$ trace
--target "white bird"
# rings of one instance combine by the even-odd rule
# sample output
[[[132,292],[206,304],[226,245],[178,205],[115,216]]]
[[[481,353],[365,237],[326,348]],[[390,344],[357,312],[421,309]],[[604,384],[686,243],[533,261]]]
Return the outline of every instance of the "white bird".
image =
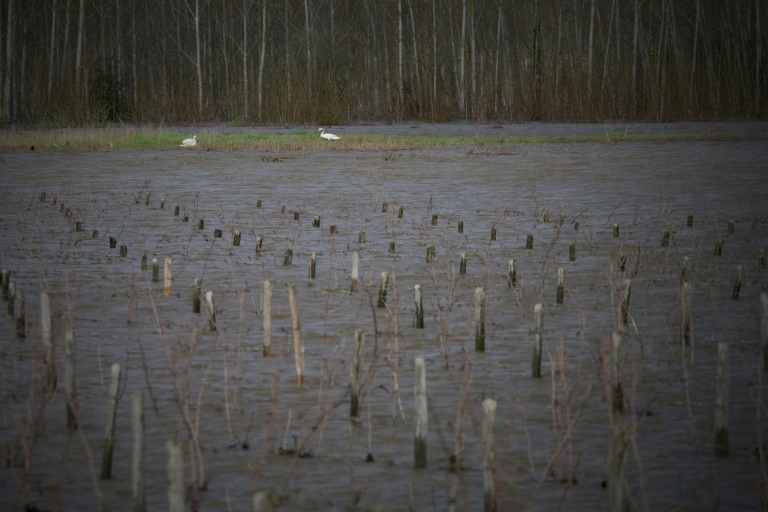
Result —
[[[196,145],[198,140],[197,136],[196,135],[192,137],[194,138],[188,138],[183,140],[181,146],[182,147],[191,147]]]
[[[319,129],[317,130],[321,132],[321,137],[329,141],[335,140],[339,140],[341,138],[338,136],[330,133],[326,133],[324,132],[324,128],[317,128]]]

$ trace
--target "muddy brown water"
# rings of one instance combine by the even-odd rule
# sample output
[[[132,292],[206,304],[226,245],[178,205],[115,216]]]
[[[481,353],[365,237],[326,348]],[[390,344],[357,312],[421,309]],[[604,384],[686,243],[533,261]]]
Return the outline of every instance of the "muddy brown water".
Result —
[[[2,384],[0,498],[13,510],[32,504],[51,510],[131,509],[131,394],[144,392],[146,433],[146,497],[150,511],[167,508],[166,441],[182,440],[189,483],[193,472],[207,484],[191,494],[201,510],[248,510],[253,491],[269,492],[283,510],[447,510],[478,510],[482,505],[481,402],[487,397],[497,399],[494,470],[501,510],[603,509],[611,416],[605,389],[611,334],[617,327],[617,291],[622,279],[631,278],[630,324],[622,366],[627,424],[634,442],[625,467],[631,506],[638,509],[754,509],[766,490],[765,467],[752,452],[766,437],[764,373],[760,356],[759,293],[766,285],[766,270],[758,266],[758,250],[768,248],[768,148],[760,140],[731,142],[505,145],[387,153],[206,151],[2,154],[0,263],[26,299],[27,338],[17,339],[10,316],[0,319]],[[730,345],[730,455],[714,456],[714,387],[717,342]],[[426,357],[429,422],[427,469],[413,470],[413,359]],[[39,293],[50,294],[59,386],[45,401],[36,390],[40,338]],[[122,366],[112,481],[99,481],[110,366],[115,362]],[[77,341],[77,389],[81,430],[67,432],[63,384],[64,332],[72,328]],[[365,331],[364,368],[368,378],[358,423],[349,422],[348,378],[356,328]],[[680,340],[679,282],[684,255],[693,264],[693,344],[683,350]],[[287,289],[295,284],[306,358],[306,383],[297,385]],[[210,332],[206,314],[191,313],[192,282],[198,276],[214,296],[218,331]],[[535,306],[545,308],[542,378],[530,377]],[[272,280],[272,358],[262,358],[262,286]],[[486,291],[486,352],[475,352],[475,288]],[[765,134],[764,124],[675,126],[675,128]],[[414,328],[414,284],[424,289],[425,328]],[[378,128],[391,131],[463,132],[461,125]],[[386,308],[376,307],[381,271],[391,273]],[[352,251],[360,253],[360,288],[350,293]],[[172,294],[163,297],[163,260],[172,257]],[[745,278],[737,301],[731,298],[736,265],[743,265]],[[464,471],[451,473],[448,459],[459,444]],[[556,304],[557,269],[565,273],[564,304]],[[280,455],[279,447],[293,448],[294,438],[308,458]],[[518,286],[507,286],[508,260],[517,263]],[[127,246],[127,257],[108,247],[109,236]],[[151,258],[160,260],[160,283],[151,280]],[[308,277],[311,253],[318,254],[315,280]],[[436,262],[426,261],[426,244],[436,244]],[[467,273],[459,274],[460,253],[467,252]],[[285,249],[293,250],[293,265],[283,266]],[[618,253],[627,254],[626,270],[618,269]],[[716,240],[725,240],[722,256],[714,256]],[[671,232],[670,247],[661,247],[662,232]],[[233,230],[242,232],[241,246],[233,246]],[[140,270],[141,254],[147,254],[150,270]],[[569,261],[569,243],[576,243],[576,261]],[[193,455],[191,438],[199,439],[200,455]],[[256,253],[256,236],[263,236],[263,253]],[[529,233],[535,238],[533,250],[524,248]],[[463,127],[469,134],[495,128]],[[362,128],[338,127],[339,136]]]

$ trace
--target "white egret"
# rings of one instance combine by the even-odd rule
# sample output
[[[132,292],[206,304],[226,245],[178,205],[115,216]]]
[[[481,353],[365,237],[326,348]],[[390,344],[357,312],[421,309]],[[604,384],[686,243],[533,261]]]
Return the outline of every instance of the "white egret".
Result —
[[[340,138],[339,136],[329,133],[325,133],[323,128],[322,127],[317,130],[321,132],[321,137],[329,141],[335,140],[339,140]]]
[[[198,139],[196,135],[192,137],[194,138],[188,138],[183,140],[181,146],[182,147],[188,147],[195,146],[197,143]]]

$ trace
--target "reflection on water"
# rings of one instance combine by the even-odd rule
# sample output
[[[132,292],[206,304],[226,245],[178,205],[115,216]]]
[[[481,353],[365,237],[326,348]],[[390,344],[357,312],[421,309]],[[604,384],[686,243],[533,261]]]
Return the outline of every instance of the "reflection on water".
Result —
[[[620,282],[631,278],[630,322],[621,366],[632,445],[625,470],[633,506],[640,508],[755,508],[757,489],[767,486],[753,452],[766,421],[755,416],[761,374],[758,295],[766,280],[756,254],[768,245],[768,152],[761,142],[509,145],[394,153],[274,153],[191,151],[3,155],[0,261],[26,299],[27,339],[15,339],[11,317],[1,319],[3,408],[0,436],[8,463],[0,469],[2,502],[64,510],[129,509],[131,490],[131,394],[142,389],[145,398],[147,499],[150,510],[166,508],[165,441],[184,441],[186,469],[208,485],[190,494],[203,510],[248,510],[253,491],[272,492],[286,510],[387,509],[444,510],[454,498],[458,510],[476,510],[483,497],[482,399],[496,398],[494,475],[502,509],[594,509],[603,508],[610,429],[610,335],[617,327]],[[49,399],[39,396],[35,371],[40,349],[39,293],[50,293],[57,365],[63,369],[65,331],[73,328],[77,341],[77,392],[81,432],[67,434],[63,381]],[[730,456],[714,457],[714,382],[718,341],[730,344]],[[428,469],[413,470],[413,359],[426,357],[429,406]],[[98,481],[110,366],[117,361],[123,367],[112,481]],[[350,423],[348,385],[355,329],[364,330],[364,394],[359,422]],[[679,279],[685,255],[693,264],[693,345],[681,352]],[[287,289],[295,284],[306,360],[306,383],[297,385]],[[542,379],[530,378],[535,303],[545,307]],[[197,277],[214,295],[217,331],[210,331],[206,312],[192,314],[192,283]],[[264,280],[272,281],[272,358],[262,357],[264,315],[261,295]],[[485,353],[475,352],[475,288],[485,289]],[[414,284],[423,287],[425,329],[414,328]],[[390,273],[387,307],[376,307],[382,270]],[[353,251],[360,256],[360,287],[349,293]],[[172,294],[163,297],[163,262],[172,257]],[[742,265],[745,277],[738,301],[731,298],[736,265]],[[557,273],[564,268],[564,304],[556,304]],[[517,287],[507,285],[510,258],[517,264]],[[464,472],[451,472],[449,457],[459,451]],[[128,249],[126,258],[108,244],[111,236]],[[279,447],[311,455],[302,459],[279,454]],[[308,278],[311,254],[317,254],[316,279]],[[160,263],[160,282],[152,282],[152,258]],[[427,243],[436,245],[436,262],[426,261]],[[467,252],[467,273],[459,274],[460,253]],[[282,265],[286,249],[293,250],[293,266]],[[725,240],[723,256],[712,254],[719,239]],[[670,247],[660,246],[664,231],[671,232]],[[233,246],[233,231],[242,232],[241,245]],[[576,259],[569,261],[569,243],[575,243]],[[527,235],[533,235],[534,249],[525,250]],[[619,270],[619,254],[627,256],[624,271]]]

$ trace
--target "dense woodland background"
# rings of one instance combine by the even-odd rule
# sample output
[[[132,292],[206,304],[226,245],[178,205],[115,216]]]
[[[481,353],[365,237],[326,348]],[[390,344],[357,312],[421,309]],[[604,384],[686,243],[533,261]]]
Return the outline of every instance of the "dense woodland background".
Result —
[[[99,125],[110,122],[174,124],[188,123],[337,124],[371,121],[497,121],[705,120],[766,118],[765,0],[6,0],[0,9],[0,122],[49,126]]]

